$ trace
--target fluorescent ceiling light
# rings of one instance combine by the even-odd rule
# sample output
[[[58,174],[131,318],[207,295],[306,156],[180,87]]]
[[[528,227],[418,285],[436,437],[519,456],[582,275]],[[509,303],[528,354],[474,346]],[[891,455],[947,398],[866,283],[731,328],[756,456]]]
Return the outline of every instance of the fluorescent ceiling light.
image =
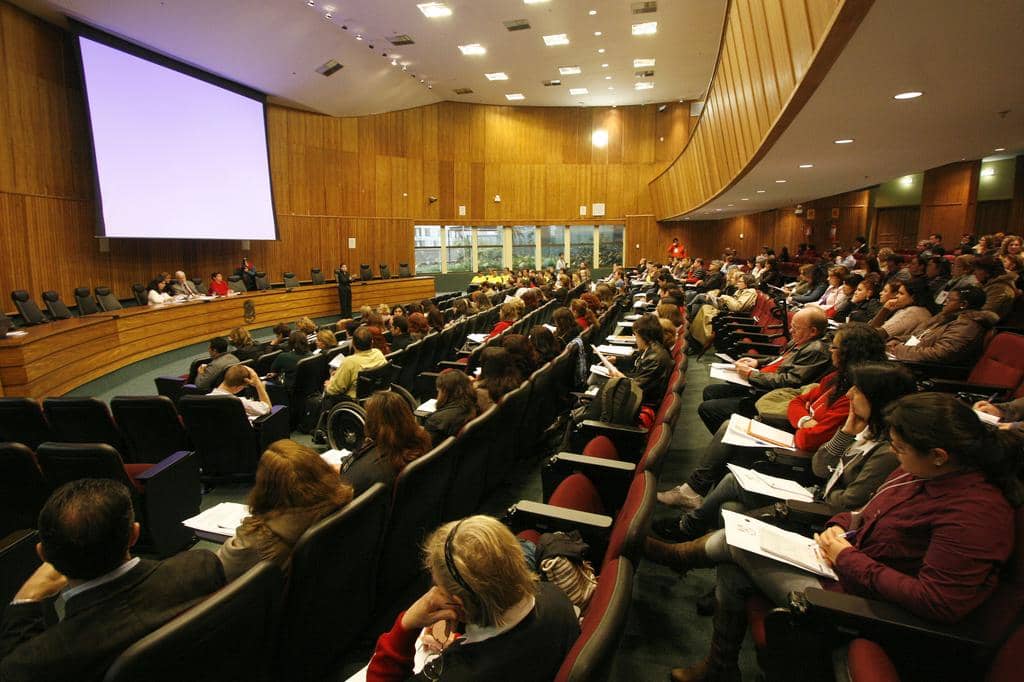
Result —
[[[641,59],[633,59],[633,68],[650,68],[656,65],[656,58],[643,58]]]
[[[740,201],[747,201],[750,199],[746,197],[744,197],[740,199],[742,200]]]
[[[995,152],[1003,152],[1007,150],[1003,147],[999,147],[992,150]]]
[[[587,13],[591,16],[595,16],[597,14],[597,10],[592,9]]]
[[[601,66],[603,68],[608,68],[609,66],[609,64],[607,63],[602,63]]]
[[[657,31],[658,21],[653,21],[651,22],[646,22],[634,24],[632,26],[632,35],[652,35],[658,32]]]
[[[507,100],[511,101],[524,100],[525,96],[520,93],[510,93],[505,95]]]
[[[980,173],[982,177],[990,177],[995,175],[995,169],[990,166],[982,168],[981,173]]]
[[[492,73],[485,73],[486,78],[491,81],[499,81],[508,80],[507,74],[503,72],[496,72]]]
[[[835,145],[836,144],[849,144],[854,142],[854,140],[850,138],[846,138],[842,139],[838,139],[834,140]]]
[[[448,6],[441,2],[428,2],[426,3],[419,3],[417,6],[420,11],[428,18],[437,18],[451,16],[453,11]]]
[[[463,55],[471,55],[469,56],[483,55],[487,52],[486,48],[479,44],[475,44],[460,45],[459,48]]]
[[[569,93],[575,96],[581,95],[585,95],[589,94],[589,90],[584,87],[582,88],[570,88]]]
[[[542,4],[547,2],[550,0],[523,0],[526,5]]]
[[[603,129],[598,129],[593,131],[592,136],[592,142],[595,147],[603,148],[607,146],[608,142],[608,132]]]
[[[913,177],[909,175],[900,179],[900,184],[904,186],[911,186],[913,183]]]
[[[785,183],[788,181],[784,179],[778,179],[774,182],[779,183]]]
[[[803,169],[814,168],[813,164],[807,163],[805,164],[801,164],[800,163],[799,168]]]
[[[909,91],[896,94],[893,98],[897,100],[907,100],[914,99],[920,97],[923,93],[919,91]]]
[[[569,44],[569,40],[566,34],[555,34],[543,36],[544,43],[548,46],[566,45]]]
[[[601,31],[596,31],[592,34],[596,37],[599,37],[603,35],[603,32]]]
[[[558,68],[560,75],[575,75],[581,73],[581,68],[578,66],[562,66]]]
[[[763,189],[758,189],[760,190],[756,190],[756,193],[764,193],[767,191]]]
[[[604,54],[606,50],[604,49],[606,48],[600,48],[596,51],[600,54]]]
[[[634,90],[645,90],[654,88],[654,81],[641,81],[634,84]]]

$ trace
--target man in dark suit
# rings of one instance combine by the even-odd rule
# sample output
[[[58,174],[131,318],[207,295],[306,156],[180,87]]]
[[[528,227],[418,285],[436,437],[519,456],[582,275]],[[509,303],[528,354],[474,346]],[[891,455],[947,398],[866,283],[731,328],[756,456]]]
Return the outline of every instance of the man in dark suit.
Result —
[[[352,302],[351,277],[346,264],[342,264],[336,271],[337,284],[339,297],[340,309],[341,318],[350,318],[352,315]]]
[[[121,483],[103,479],[82,479],[59,487],[43,507],[39,519],[40,543],[36,549],[44,564],[28,579],[5,610],[0,629],[0,677],[4,682],[57,680],[98,681],[121,652],[225,584],[222,566],[215,555],[204,550],[184,552],[163,562],[130,557],[130,549],[139,538],[140,526],[135,522],[129,490]]]

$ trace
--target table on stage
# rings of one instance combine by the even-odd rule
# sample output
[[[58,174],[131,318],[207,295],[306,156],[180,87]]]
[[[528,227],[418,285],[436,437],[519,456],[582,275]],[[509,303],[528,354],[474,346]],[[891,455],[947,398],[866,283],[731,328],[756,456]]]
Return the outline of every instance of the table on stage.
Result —
[[[283,321],[291,323],[304,315],[313,318],[338,315],[340,311],[337,286],[333,283],[252,292],[209,300],[134,307],[22,328],[26,334],[0,339],[0,395],[40,398],[61,395],[74,388],[127,365],[220,335],[225,336],[233,327],[264,328]],[[434,277],[409,277],[351,283],[353,311],[364,305],[391,304],[417,302],[435,295]]]

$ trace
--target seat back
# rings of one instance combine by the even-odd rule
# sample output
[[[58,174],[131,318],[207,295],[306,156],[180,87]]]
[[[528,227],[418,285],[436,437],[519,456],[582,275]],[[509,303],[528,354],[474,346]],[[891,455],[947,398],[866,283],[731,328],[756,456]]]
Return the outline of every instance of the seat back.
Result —
[[[272,350],[259,356],[254,364],[254,369],[259,376],[265,376],[270,370],[275,358],[283,352],[282,350]]]
[[[21,443],[33,450],[41,443],[52,439],[50,427],[45,418],[41,405],[35,400],[25,397],[0,397],[0,441]]]
[[[294,547],[288,593],[284,604],[279,654],[282,680],[327,680],[334,670],[333,663],[367,625],[374,606],[378,556],[390,502],[390,492],[384,484],[376,483],[344,508],[307,529]]]
[[[41,311],[35,302],[30,298],[29,293],[25,290],[16,290],[11,293],[12,300],[19,314],[26,325],[33,325],[42,323],[46,321]]]
[[[123,309],[123,307],[115,295],[114,296],[109,287],[104,286],[100,286],[95,289],[96,300],[100,310],[106,312]]]
[[[261,291],[271,289],[270,284],[266,272],[256,271],[254,279],[255,285],[257,290]]]
[[[433,361],[437,354],[437,350],[440,337],[440,333],[431,331],[422,338],[419,352],[415,364],[417,368],[416,375],[428,371],[433,371],[435,365]]]
[[[398,363],[401,368],[398,375],[397,383],[407,390],[413,391],[419,368],[419,359],[423,341],[418,340],[411,343],[405,348],[401,361]]]
[[[204,476],[216,477],[254,474],[261,452],[258,434],[248,421],[241,401],[231,395],[186,395],[179,400],[179,407],[187,432],[200,461]]]
[[[53,488],[72,481],[88,478],[103,478],[121,482],[134,492],[134,486],[124,468],[123,460],[117,450],[105,443],[63,443],[50,442],[41,444],[37,450],[37,461],[48,484]]]
[[[604,566],[621,556],[629,559],[634,565],[638,562],[644,539],[648,532],[656,501],[656,489],[657,479],[652,472],[646,471],[635,475],[624,502],[614,522],[603,561]]]
[[[10,603],[22,585],[36,569],[40,566],[41,562],[36,551],[36,545],[39,540],[37,531],[28,529],[19,529],[18,531],[0,536],[0,598],[3,604]]]
[[[488,450],[493,444],[493,433],[498,415],[498,407],[495,405],[465,424],[456,438],[452,451],[453,471],[448,492],[445,501],[442,520],[446,522],[467,516],[475,512],[484,496],[488,462]]]
[[[0,498],[3,502],[0,512],[0,539],[15,530],[36,527],[39,512],[50,492],[50,488],[45,481],[32,450],[20,443],[0,442]]]
[[[283,279],[285,288],[294,288],[299,286],[299,281],[293,272],[283,272]]]
[[[301,420],[305,411],[305,404],[309,396],[322,391],[324,383],[329,377],[328,356],[322,353],[301,359],[296,365],[291,388],[288,394],[288,401],[291,423],[293,427],[297,427]]]
[[[74,291],[74,296],[79,316],[83,316],[100,312],[100,309],[87,287],[77,287]]]
[[[669,385],[669,389],[664,396],[655,417],[655,424],[666,423],[670,428],[674,428],[679,415],[679,399],[676,393],[671,389],[672,385],[672,377],[670,377]]]
[[[558,507],[595,514],[606,514],[606,508],[598,489],[588,477],[581,473],[574,473],[562,480],[552,493],[546,503]]]
[[[280,608],[284,582],[280,568],[265,560],[196,606],[175,618],[137,642],[118,656],[106,673],[103,682],[126,682],[140,680],[267,680],[279,624]]]
[[[312,284],[317,285],[325,283],[325,278],[321,269],[319,268],[311,268],[311,278]]]
[[[362,280],[369,280],[373,279],[373,276],[371,266],[368,264],[361,264],[360,267],[359,278]]]
[[[106,404],[95,398],[82,398],[61,397],[44,399],[43,408],[51,428],[52,441],[74,443],[105,443],[127,454],[122,436]]]
[[[399,277],[408,277],[412,276],[410,268],[408,263],[399,263]]]
[[[998,584],[987,600],[971,613],[966,619],[971,631],[987,641],[998,642],[1008,635],[1018,617],[1024,610],[1024,507],[1018,507],[1015,511],[1015,531],[1013,551],[1003,568]]]
[[[123,436],[131,461],[142,463],[157,463],[175,452],[188,449],[188,440],[183,426],[171,399],[164,396],[118,396],[111,399],[110,406],[113,417]]]
[[[357,376],[357,400],[362,400],[369,397],[375,392],[389,389],[397,379],[400,368],[388,362],[378,367],[360,371]]]
[[[452,469],[452,448],[455,438],[449,437],[432,450],[406,466],[395,481],[390,515],[378,565],[378,582],[377,586],[378,606],[383,607],[395,598],[413,579],[422,574],[419,552],[425,537],[442,522],[441,514]]]
[[[197,291],[201,294],[207,294],[209,290],[206,280],[199,278],[192,278],[191,282],[192,281]]]
[[[238,293],[245,293],[247,290],[246,286],[240,275],[230,275],[227,279],[229,290]]]
[[[967,380],[970,383],[1004,387],[1014,390],[1024,381],[1024,336],[1007,332],[997,334],[990,342],[970,373]]]
[[[657,477],[660,473],[664,458],[671,444],[672,436],[672,430],[667,423],[656,423],[649,433],[644,450],[637,464],[637,471],[652,471]]]
[[[42,297],[45,305],[51,317],[55,320],[71,319],[72,313],[61,299],[59,293],[53,290],[43,292]]]
[[[148,304],[148,294],[145,285],[138,283],[132,283],[131,288],[133,297],[137,305],[144,306]]]
[[[388,264],[382,262],[379,266],[380,278],[383,279],[387,279],[391,278]]]
[[[494,441],[488,449],[488,463],[486,483],[486,491],[493,491],[505,480],[517,459],[532,457],[533,452],[527,448],[527,440],[522,428],[532,390],[532,384],[525,380],[520,386],[502,397],[499,403],[499,416],[496,422],[496,429],[491,429]]]
[[[579,636],[567,655],[555,678],[555,682],[587,682],[597,679],[608,672],[610,659],[616,650],[627,619],[631,601],[634,570],[629,561],[624,558],[619,558],[606,564],[601,573],[584,615]]]
[[[1015,682],[1020,679],[1021,672],[1024,668],[1024,624],[1018,626],[1002,645],[993,662],[985,678],[986,682]]]

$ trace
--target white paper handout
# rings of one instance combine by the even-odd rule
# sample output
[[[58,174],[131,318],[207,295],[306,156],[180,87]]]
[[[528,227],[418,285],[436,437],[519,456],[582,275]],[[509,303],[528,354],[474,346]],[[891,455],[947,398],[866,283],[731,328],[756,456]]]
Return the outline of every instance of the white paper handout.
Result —
[[[613,355],[621,357],[631,357],[636,350],[632,347],[608,344],[604,344],[595,347],[595,349],[598,353],[608,355]]]
[[[762,447],[769,448],[774,447],[795,452],[795,446],[781,446],[776,443],[760,440],[750,434],[750,419],[738,414],[733,414],[729,420],[726,432],[722,440],[723,443],[745,447]],[[772,430],[782,434],[787,433],[777,429]]]
[[[742,488],[749,492],[787,500],[791,499],[806,502],[813,502],[813,496],[808,490],[795,481],[760,473],[754,470],[731,464],[726,465]]]
[[[324,452],[320,455],[323,460],[329,464],[336,466],[340,466],[346,458],[351,457],[352,453],[345,449],[331,449]]]
[[[466,338],[474,343],[483,343],[487,336],[487,334],[483,333],[473,333],[469,334],[468,333]]]
[[[234,535],[236,529],[249,514],[249,508],[245,504],[229,502],[224,502],[213,506],[197,515],[182,521],[183,525],[196,531],[199,536],[210,540],[223,542]]]
[[[640,318],[642,316],[635,314],[628,314],[623,317],[624,320],[629,321],[634,321]]]
[[[727,382],[749,387],[750,383],[745,379],[741,378],[733,365],[725,363],[712,363],[710,367],[710,378],[715,379],[722,380]]]
[[[415,411],[417,413],[433,414],[437,409],[437,401],[435,397],[434,399],[430,399],[424,402],[417,407]]]
[[[813,539],[782,530],[754,518],[724,509],[721,511],[725,527],[727,543],[731,546],[799,568],[821,576],[838,579],[833,569],[821,555],[816,543]]]
[[[732,357],[724,353],[716,352],[715,356],[724,362],[730,365],[735,365],[735,361]]]
[[[636,340],[634,335],[609,335],[605,340],[612,344],[627,345],[636,345]]]
[[[614,365],[595,347],[595,353],[604,372],[604,376],[611,376],[617,373],[618,371]]]
[[[591,374],[595,374],[604,377],[610,377],[611,375],[610,371],[602,364],[595,364],[590,366],[590,370]]]
[[[1000,422],[1000,418],[994,415],[989,414],[976,409],[975,408],[974,412],[982,422],[987,424],[994,425],[998,424]]]

